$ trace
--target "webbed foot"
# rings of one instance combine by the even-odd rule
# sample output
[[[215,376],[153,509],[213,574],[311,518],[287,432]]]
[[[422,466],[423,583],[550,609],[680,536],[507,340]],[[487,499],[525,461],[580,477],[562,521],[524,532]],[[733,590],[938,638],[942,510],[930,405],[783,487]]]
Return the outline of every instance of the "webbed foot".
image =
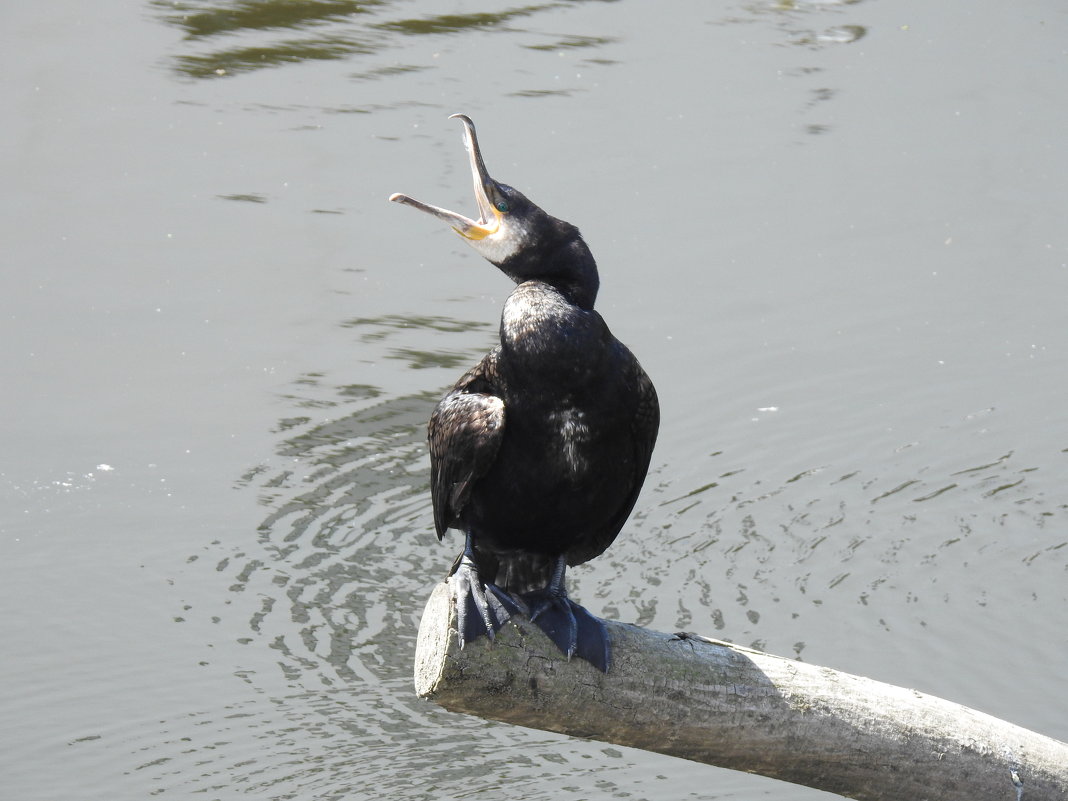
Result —
[[[521,598],[529,607],[529,619],[543,631],[569,659],[576,656],[589,662],[607,674],[610,664],[610,651],[607,630],[602,621],[568,598],[563,581],[565,562],[561,556],[550,582],[544,589],[524,594]]]
[[[463,648],[464,644],[482,636],[487,636],[493,641],[496,632],[514,615],[523,611],[512,597],[493,584],[483,584],[473,561],[465,555],[459,561],[448,581],[455,603],[459,644]]]

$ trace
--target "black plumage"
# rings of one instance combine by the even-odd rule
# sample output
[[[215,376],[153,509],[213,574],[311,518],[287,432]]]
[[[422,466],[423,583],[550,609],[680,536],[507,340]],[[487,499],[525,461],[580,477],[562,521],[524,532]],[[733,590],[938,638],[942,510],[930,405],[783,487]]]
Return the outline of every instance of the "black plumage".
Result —
[[[541,626],[568,655],[577,654],[607,671],[610,655],[604,625],[565,595],[564,568],[597,557],[612,543],[631,512],[645,478],[660,421],[655,387],[630,351],[616,339],[594,307],[599,282],[596,264],[577,228],[544,212],[516,190],[492,180],[486,172],[470,118],[456,114],[464,124],[480,219],[476,220],[396,194],[390,198],[442,218],[517,284],[503,306],[499,344],[457,382],[436,407],[428,426],[434,518],[439,539],[449,527],[464,531],[467,541],[449,579],[457,602],[460,643],[482,634],[491,636],[512,615],[525,614]]]

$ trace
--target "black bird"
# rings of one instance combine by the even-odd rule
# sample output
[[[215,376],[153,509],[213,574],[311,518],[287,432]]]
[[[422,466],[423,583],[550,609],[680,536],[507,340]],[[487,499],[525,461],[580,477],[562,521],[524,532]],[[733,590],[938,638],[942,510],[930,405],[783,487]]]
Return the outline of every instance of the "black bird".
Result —
[[[599,285],[596,262],[576,227],[546,213],[515,189],[493,180],[485,168],[471,118],[457,114],[464,127],[479,215],[477,220],[396,193],[389,198],[440,218],[517,284],[503,306],[499,344],[457,382],[436,407],[428,426],[434,518],[439,540],[449,527],[465,532],[465,546],[448,579],[456,602],[460,643],[495,633],[513,614],[522,613],[544,630],[568,657],[576,655],[608,672],[609,648],[604,624],[566,596],[564,570],[600,555],[613,542],[633,507],[646,475],[659,426],[659,408],[654,386],[631,352],[612,335],[601,316],[593,308]]]

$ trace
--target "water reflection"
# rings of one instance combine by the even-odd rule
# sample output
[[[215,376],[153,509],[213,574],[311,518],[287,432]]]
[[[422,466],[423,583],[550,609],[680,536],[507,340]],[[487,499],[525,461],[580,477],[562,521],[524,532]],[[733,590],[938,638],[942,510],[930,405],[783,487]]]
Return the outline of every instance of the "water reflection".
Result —
[[[774,0],[774,2],[750,4],[746,7],[755,17],[771,15],[783,34],[785,43],[812,49],[818,49],[828,45],[852,44],[867,35],[867,26],[855,23],[835,24],[822,28],[810,28],[812,21],[824,22],[824,15],[845,13],[843,7],[857,5],[862,0]]]
[[[379,23],[374,26],[379,30],[393,31],[407,35],[417,35],[457,33],[472,29],[498,28],[514,20],[532,16],[541,12],[559,7],[560,3],[546,3],[493,12],[478,12],[461,14],[429,15]]]
[[[366,13],[383,3],[376,0],[354,2],[350,0],[273,0],[269,2],[254,0],[218,4],[187,2],[166,2],[159,0],[153,4],[163,13],[167,21],[184,30],[189,38],[207,37],[236,32],[283,28],[300,29],[343,20],[353,15]]]
[[[865,36],[867,32],[863,26],[857,25],[844,25],[828,28],[822,31],[806,31],[793,34],[790,40],[792,44],[815,47],[826,44],[849,44],[857,41]]]
[[[465,321],[440,316],[416,315],[403,316],[386,315],[374,318],[356,318],[342,323],[342,327],[361,329],[360,341],[366,344],[378,343],[386,340],[395,341],[404,336],[411,345],[397,345],[384,352],[384,358],[399,360],[416,370],[432,367],[448,368],[461,373],[477,361],[491,345],[490,332],[495,331],[497,324],[484,321]],[[486,332],[484,342],[469,348],[428,350],[426,332],[449,333]]]
[[[383,2],[353,2],[349,0],[269,0],[265,2],[206,3],[151,1],[161,20],[185,32],[187,48],[205,48],[204,52],[181,54],[174,59],[176,72],[190,78],[216,78],[289,63],[342,59],[379,53],[399,46],[403,38],[415,36],[444,36],[477,30],[529,34],[548,41],[523,46],[535,50],[557,51],[563,48],[588,48],[601,46],[617,41],[612,37],[570,35],[558,36],[513,27],[513,23],[584,2],[616,2],[612,0],[573,0],[524,5],[506,9],[412,16],[410,4]],[[376,68],[354,75],[358,78],[376,79],[429,68],[425,65],[403,65]],[[396,18],[389,18],[396,9]]]
[[[862,0],[776,0],[773,4],[777,10],[809,10],[824,7],[844,6],[858,4]]]

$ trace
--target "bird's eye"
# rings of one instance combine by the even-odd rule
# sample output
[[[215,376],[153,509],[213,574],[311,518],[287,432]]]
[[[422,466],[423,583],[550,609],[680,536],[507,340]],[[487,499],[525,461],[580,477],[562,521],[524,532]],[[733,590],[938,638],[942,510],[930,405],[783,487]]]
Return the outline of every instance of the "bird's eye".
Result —
[[[499,212],[506,213],[509,211],[509,207],[507,203],[503,200],[496,203],[495,207]]]

